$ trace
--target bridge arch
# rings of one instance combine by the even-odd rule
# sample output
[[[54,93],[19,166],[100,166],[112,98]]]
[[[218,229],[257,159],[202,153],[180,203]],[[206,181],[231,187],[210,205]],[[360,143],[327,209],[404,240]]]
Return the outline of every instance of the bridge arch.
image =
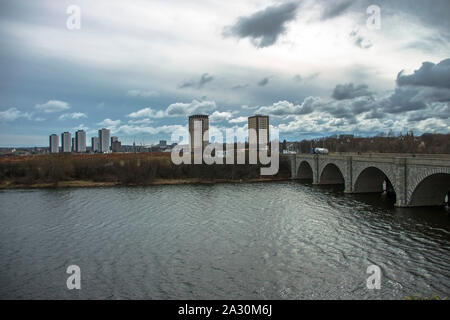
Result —
[[[313,169],[311,165],[308,161],[302,161],[299,166],[297,172],[296,178],[302,180],[309,180],[313,181],[314,177],[314,173]]]
[[[344,175],[341,169],[335,164],[330,162],[324,166],[320,174],[319,184],[323,184],[333,185],[338,184],[345,184],[345,180]]]
[[[353,187],[353,192],[358,193],[381,193],[386,190],[397,194],[396,186],[391,181],[395,181],[392,174],[387,173],[387,170],[374,166],[368,166],[360,171],[356,176]]]
[[[439,206],[444,205],[446,195],[450,195],[450,172],[435,172],[425,176],[419,176],[411,187],[410,192],[408,204],[410,206]]]

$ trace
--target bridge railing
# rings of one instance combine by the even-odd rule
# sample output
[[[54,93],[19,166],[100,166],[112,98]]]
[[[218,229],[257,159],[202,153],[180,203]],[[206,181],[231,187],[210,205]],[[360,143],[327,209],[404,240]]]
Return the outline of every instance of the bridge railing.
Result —
[[[374,157],[384,157],[395,158],[399,157],[404,158],[408,158],[431,159],[450,159],[450,154],[420,154],[398,153],[373,153],[353,152],[331,152],[326,155],[317,155],[322,157],[327,156],[351,156]],[[296,155],[315,155],[310,153],[296,153]]]

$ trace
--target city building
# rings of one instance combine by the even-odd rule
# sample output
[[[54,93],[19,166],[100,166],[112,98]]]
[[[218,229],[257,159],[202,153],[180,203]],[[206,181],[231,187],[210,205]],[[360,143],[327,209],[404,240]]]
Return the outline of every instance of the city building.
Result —
[[[113,142],[118,141],[119,141],[118,137],[116,136],[112,136],[111,139],[111,147],[113,144]]]
[[[204,148],[208,145],[209,141],[209,134],[205,135],[205,132],[209,130],[209,116],[207,115],[193,115],[189,117],[189,126],[190,144],[191,152],[195,151],[194,150],[194,129],[196,124],[200,125],[201,131],[201,136],[202,146],[195,146],[198,147],[202,147],[201,152],[203,153]]]
[[[75,137],[72,137],[71,140],[71,152],[75,152]]]
[[[112,152],[120,152],[122,151],[121,142],[118,140],[114,140],[111,145],[111,148]]]
[[[49,136],[49,149],[50,153],[58,153],[59,151],[59,138],[57,134],[53,134]]]
[[[67,132],[63,132],[61,135],[61,139],[62,147],[61,152],[66,153],[70,153],[72,149],[71,143],[72,143],[71,133]]]
[[[98,131],[99,145],[99,152],[102,153],[106,153],[110,152],[110,130],[105,128],[103,128]]]
[[[257,115],[248,118],[249,140],[249,144],[255,144],[257,145],[257,149],[259,152],[260,130],[266,130],[262,133],[265,135],[266,140],[266,148],[267,148],[269,141],[270,134],[269,133],[269,116]],[[253,129],[256,131],[256,136],[251,136],[250,134],[250,130]]]
[[[83,153],[86,152],[86,132],[83,130],[77,130],[75,136],[75,152],[79,153]]]
[[[91,151],[94,152],[98,152],[99,150],[99,141],[98,137],[92,137],[91,140]]]
[[[167,140],[161,140],[160,139],[159,144],[153,145],[151,149],[156,152],[167,152],[171,151],[173,147],[177,145],[176,143],[171,144],[167,144]]]

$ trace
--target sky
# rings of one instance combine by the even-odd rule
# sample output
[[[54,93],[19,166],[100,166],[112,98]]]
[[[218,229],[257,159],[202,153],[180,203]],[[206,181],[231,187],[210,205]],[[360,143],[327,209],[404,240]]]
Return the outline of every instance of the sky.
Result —
[[[100,128],[106,127],[125,144],[155,144],[161,139],[170,140],[171,133],[187,124],[187,116],[197,113],[210,114],[210,125],[221,130],[228,128],[247,130],[247,117],[256,114],[269,114],[271,126],[279,128],[281,140],[293,141],[337,134],[373,135],[391,130],[395,133],[413,130],[417,135],[425,132],[450,133],[450,1],[388,0],[371,1],[335,0],[266,1],[260,0],[189,0],[158,1],[154,0],[34,0],[0,0],[0,146],[47,146],[49,134],[85,129],[88,137],[95,136]]]

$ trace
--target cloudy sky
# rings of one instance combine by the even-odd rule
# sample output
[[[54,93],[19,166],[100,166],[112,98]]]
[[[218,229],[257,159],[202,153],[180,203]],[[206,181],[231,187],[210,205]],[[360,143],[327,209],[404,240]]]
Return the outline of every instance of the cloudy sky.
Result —
[[[233,127],[246,128],[247,117],[256,113],[270,114],[271,124],[279,128],[281,139],[295,140],[339,133],[370,135],[389,131],[450,132],[450,4],[448,0],[421,1],[417,0],[340,1],[312,0],[289,1],[243,0],[165,0],[95,0],[0,0],[0,146],[47,146],[49,134],[85,129],[89,137],[97,134],[98,128],[107,127],[127,145],[133,142],[149,144],[168,138],[175,129],[187,124],[187,115],[195,113],[208,113],[213,126],[220,128]],[[380,28],[374,28],[375,15],[366,11],[371,4],[380,7]],[[77,6],[81,11],[80,29],[71,28],[76,25],[71,5]]]

